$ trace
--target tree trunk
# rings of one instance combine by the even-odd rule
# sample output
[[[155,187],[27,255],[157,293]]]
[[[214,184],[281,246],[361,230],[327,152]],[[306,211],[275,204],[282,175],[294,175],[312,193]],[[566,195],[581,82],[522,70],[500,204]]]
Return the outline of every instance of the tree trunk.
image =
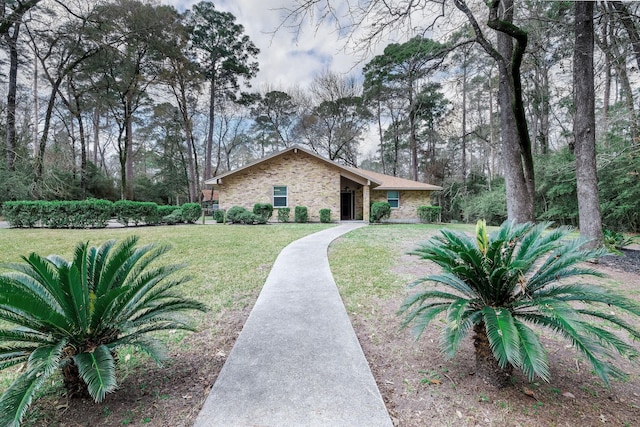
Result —
[[[416,122],[416,116],[414,103],[413,86],[413,81],[411,84],[411,88],[409,91],[409,115],[410,137],[410,144],[411,166],[411,177],[414,181],[418,181],[418,162],[417,149]]]
[[[626,5],[620,1],[613,1],[609,2],[613,6],[619,14],[619,19],[623,25],[631,42],[634,54],[638,68],[640,69],[640,35],[638,30]]]
[[[18,56],[17,42],[22,21],[22,15],[18,15],[12,26],[13,31],[10,35],[9,32],[5,33],[5,39],[9,48],[9,57],[10,61],[9,78],[7,97],[6,137],[6,160],[7,170],[11,172],[15,170],[16,150],[17,143],[16,130],[16,96],[17,92]]]
[[[476,373],[482,380],[491,385],[498,388],[503,388],[510,385],[510,380],[513,370],[513,366],[509,364],[504,368],[500,367],[491,350],[484,323],[481,323],[474,326],[474,342],[476,362]]]
[[[526,47],[527,39],[526,34],[513,26],[514,0],[504,0],[501,7],[502,11],[499,18],[496,4],[501,2],[494,1],[494,9],[488,25],[497,31],[497,49],[503,58],[508,59],[499,64],[500,79],[499,94],[499,100],[501,115],[501,126],[506,188],[508,218],[519,223],[534,220],[534,186],[533,163],[531,149],[522,97],[522,91],[520,79],[520,63]],[[519,38],[514,47],[514,38],[517,34]]]
[[[543,64],[541,72],[541,92],[540,115],[540,127],[539,131],[540,149],[540,153],[544,155],[548,154],[549,150],[549,136],[550,124],[549,120],[550,114],[550,101],[549,78],[549,70],[547,65]]]
[[[463,65],[462,63],[463,70],[462,93],[462,129],[461,142],[462,146],[461,149],[462,153],[461,172],[464,191],[466,194],[467,186],[466,178],[467,164],[467,130],[466,125],[467,117],[466,119],[467,107],[467,80],[468,70],[467,51],[465,48],[463,59]]]
[[[604,71],[605,75],[603,99],[603,126],[602,126],[605,144],[608,139],[607,136],[609,127],[610,107],[612,76],[613,59],[609,47],[610,34],[612,34],[613,27],[609,15],[605,14],[603,17],[602,30],[602,39],[594,38],[605,55],[604,62]]]
[[[93,113],[93,162],[98,168],[99,162],[99,155],[100,147],[99,149],[100,133],[100,110],[98,106],[95,106]]]
[[[380,142],[380,154],[382,171],[383,175],[387,173],[385,160],[384,139],[384,134],[382,126],[382,108],[381,101],[378,94],[377,103],[377,117],[378,131]]]
[[[123,184],[124,194],[126,200],[134,200],[134,180],[133,157],[133,122],[132,99],[131,100],[132,95],[128,94],[125,103],[125,113],[124,117],[125,121],[125,166],[125,176],[126,180]]]
[[[209,120],[207,138],[205,153],[204,181],[212,177],[212,162],[213,154],[212,156],[213,144],[214,129],[215,109],[215,79],[212,79],[210,86],[210,97],[209,116]]]
[[[73,112],[78,125],[81,152],[80,161],[80,187],[82,199],[85,199],[87,194],[87,146],[85,129],[81,111],[80,101],[81,95],[72,85],[74,101]]]
[[[80,377],[77,365],[72,361],[62,369],[63,379],[63,384],[67,393],[67,397],[72,398],[89,398],[90,396],[87,385]]]
[[[592,246],[599,246],[603,240],[597,181],[596,164],[594,72],[593,67],[594,43],[593,2],[585,1],[577,1],[575,5],[575,34],[574,73],[573,77],[575,113],[574,128],[578,206],[579,210],[579,223],[581,235],[589,239],[593,239]]]
[[[55,107],[56,95],[62,82],[62,76],[53,82],[53,86],[48,100],[43,129],[43,131],[36,149],[34,173],[34,196],[38,199],[41,195],[41,190],[40,190],[42,178],[44,173],[44,159],[52,115]]]
[[[484,36],[473,14],[464,1],[454,0],[455,6],[467,16],[476,34],[478,42],[488,54],[494,58],[498,65],[500,80],[498,101],[500,110],[504,170],[506,189],[508,218],[517,222],[534,221],[534,180],[533,159],[523,100],[520,70],[528,39],[526,32],[513,24],[514,12],[514,0],[492,0],[488,2],[489,10],[487,26],[497,32],[497,49]]]

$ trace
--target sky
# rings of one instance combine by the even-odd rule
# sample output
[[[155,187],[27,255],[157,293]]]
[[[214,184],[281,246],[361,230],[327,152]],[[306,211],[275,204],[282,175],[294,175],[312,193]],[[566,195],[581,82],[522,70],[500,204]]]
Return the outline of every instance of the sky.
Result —
[[[213,2],[216,9],[232,13],[237,18],[236,22],[244,26],[245,32],[260,50],[258,58],[260,73],[252,82],[253,90],[261,90],[268,84],[271,89],[286,89],[293,86],[308,87],[316,74],[328,69],[338,73],[351,74],[360,77],[362,64],[359,64],[355,54],[343,50],[344,42],[340,40],[334,27],[329,23],[321,25],[316,31],[315,24],[306,23],[297,39],[290,29],[284,28],[273,34],[283,18],[283,12],[278,9],[293,2],[289,0],[219,0]],[[182,12],[198,2],[194,0],[161,0],[162,3],[172,5]]]

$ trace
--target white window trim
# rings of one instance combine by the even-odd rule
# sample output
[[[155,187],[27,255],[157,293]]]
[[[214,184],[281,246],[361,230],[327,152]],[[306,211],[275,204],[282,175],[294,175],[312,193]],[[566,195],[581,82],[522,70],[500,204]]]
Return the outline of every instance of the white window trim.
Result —
[[[391,209],[399,209],[401,205],[400,202],[400,192],[399,190],[388,190],[387,193],[387,201],[390,205],[389,200],[396,200],[397,200],[397,202],[398,206],[396,207],[391,206]],[[389,192],[391,191],[395,191],[397,194],[397,199],[392,198],[390,199],[389,196]]]
[[[288,190],[288,186],[284,185],[274,185],[272,189],[272,202],[273,206],[275,209],[282,208],[287,208],[289,207],[288,200],[289,202]],[[275,193],[275,188],[277,188],[278,187],[284,187],[286,190],[286,196],[276,196]],[[275,201],[276,197],[281,198],[285,197],[285,205],[283,206],[276,206]]]

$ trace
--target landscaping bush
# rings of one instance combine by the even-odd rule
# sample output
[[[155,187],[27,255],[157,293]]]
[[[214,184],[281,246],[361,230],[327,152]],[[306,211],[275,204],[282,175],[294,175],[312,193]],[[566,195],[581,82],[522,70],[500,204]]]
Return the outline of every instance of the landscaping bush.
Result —
[[[319,214],[321,223],[330,223],[331,221],[331,210],[327,208],[323,208],[325,209],[320,209]]]
[[[33,227],[38,223],[45,227],[54,228],[85,228],[89,227],[102,228],[106,226],[112,214],[113,204],[108,200],[88,199],[81,201],[24,201],[6,202],[3,206],[4,217],[12,227]]]
[[[412,286],[432,281],[436,286],[418,292],[405,300],[400,311],[405,314],[403,326],[413,325],[413,331],[419,337],[432,320],[441,315],[445,317],[440,342],[441,350],[449,357],[453,357],[466,336],[473,331],[477,373],[482,379],[499,387],[508,385],[513,368],[520,369],[531,382],[537,377],[549,382],[550,374],[547,352],[534,328],[547,327],[559,338],[564,338],[590,362],[594,372],[608,387],[610,378],[623,378],[622,371],[610,364],[612,352],[630,358],[638,354],[636,350],[623,340],[622,334],[612,333],[606,327],[625,333],[634,338],[640,337],[640,332],[634,326],[638,321],[625,321],[623,313],[640,316],[640,305],[608,288],[585,284],[585,276],[603,276],[583,262],[597,259],[607,252],[603,249],[589,249],[587,240],[569,238],[570,228],[549,229],[550,223],[539,224],[506,222],[497,230],[487,236],[485,221],[478,221],[475,237],[445,229],[411,253],[438,264],[444,271],[416,280]]]
[[[113,208],[113,204],[111,201],[99,199],[88,199],[84,201],[85,211],[87,219],[86,224],[91,227],[102,228],[106,227],[112,216]]]
[[[52,374],[61,370],[68,398],[89,395],[98,403],[117,389],[116,370],[117,350],[124,346],[132,346],[149,355],[159,364],[165,356],[164,347],[154,336],[153,332],[178,329],[193,330],[191,326],[185,323],[182,316],[185,311],[198,310],[203,311],[207,308],[197,301],[183,298],[176,293],[176,288],[186,282],[185,278],[174,279],[170,276],[182,267],[176,266],[156,266],[157,260],[169,250],[152,244],[136,248],[139,239],[131,237],[118,244],[111,240],[98,247],[89,247],[88,243],[78,243],[71,263],[57,256],[44,258],[34,253],[22,258],[24,262],[7,266],[13,271],[0,275],[0,318],[3,324],[0,334],[3,344],[0,348],[1,369],[22,365],[16,373],[17,377],[0,398],[0,426],[19,426],[28,408],[42,386],[51,382]]]
[[[135,202],[140,204],[139,208],[142,214],[142,218],[143,222],[147,225],[159,225],[161,218],[159,214],[158,207],[157,203],[151,202]]]
[[[44,227],[53,228],[68,228],[71,223],[71,217],[75,214],[77,207],[73,205],[74,202],[51,201],[43,203],[42,216],[42,223]]]
[[[138,212],[136,202],[125,200],[119,200],[114,203],[114,215],[117,221],[124,226],[128,226],[130,222],[134,222],[137,225],[142,219]]]
[[[223,223],[225,220],[225,210],[221,209],[220,209],[213,211],[213,217],[216,223]]]
[[[193,224],[202,216],[202,206],[198,203],[186,203],[181,206],[182,212],[182,216],[185,222]]]
[[[180,207],[173,205],[159,205],[158,208],[158,215],[162,218],[163,218],[168,215],[170,215],[177,209],[181,209]]]
[[[261,224],[266,224],[272,216],[273,212],[273,208],[272,204],[266,203],[256,203],[253,208],[253,214],[256,215],[257,222]]]
[[[227,221],[236,224],[253,224],[256,220],[256,216],[245,208],[238,206],[234,206],[227,211],[226,218]]]
[[[635,239],[631,237],[627,237],[622,233],[607,229],[603,229],[603,234],[605,246],[612,252],[616,253],[620,253],[620,249],[622,249],[634,243]]]
[[[2,210],[4,218],[12,227],[23,228],[27,228],[34,227],[41,217],[41,213],[43,202],[35,201],[8,201],[3,204]]]
[[[294,221],[297,223],[304,223],[308,222],[308,211],[306,206],[296,206],[294,212]]]
[[[226,215],[226,218],[228,222],[235,223],[241,223],[241,218],[242,214],[247,210],[245,208],[238,206],[232,206],[228,211]]]
[[[257,222],[259,222],[259,218],[254,214],[251,212],[247,210],[245,210],[240,216],[241,223],[243,224],[252,225]]]
[[[158,224],[160,220],[158,205],[152,202],[138,202],[125,200],[121,200],[114,203],[114,215],[119,223],[127,227],[132,222],[136,225],[143,223],[150,225]]]
[[[388,219],[391,214],[391,205],[387,202],[375,202],[371,205],[370,216],[370,222],[376,223],[380,223],[384,219]]]
[[[173,211],[167,215],[163,215],[162,218],[162,223],[169,225],[173,225],[177,224],[182,223],[184,222],[183,211],[179,207],[173,206]]]
[[[483,192],[469,197],[464,200],[463,214],[465,222],[476,222],[481,219],[486,220],[487,224],[492,225],[500,225],[507,219],[506,198],[506,191],[504,185],[493,184],[492,190]]]
[[[278,221],[284,223],[288,223],[290,220],[290,208],[286,208],[282,207],[284,208],[278,208]]]
[[[417,209],[417,213],[421,223],[431,223],[438,222],[441,212],[441,206],[428,206],[419,206]]]

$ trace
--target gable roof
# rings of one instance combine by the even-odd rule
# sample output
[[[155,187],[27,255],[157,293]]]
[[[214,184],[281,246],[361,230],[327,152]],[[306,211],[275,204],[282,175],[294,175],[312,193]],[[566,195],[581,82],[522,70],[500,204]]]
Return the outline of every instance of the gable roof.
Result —
[[[205,181],[204,185],[217,185],[221,179],[245,170],[266,161],[283,155],[292,151],[295,153],[299,150],[325,163],[338,168],[344,177],[369,185],[377,190],[424,190],[433,191],[442,190],[442,187],[387,175],[358,168],[350,167],[338,164],[298,145],[294,145],[290,147],[250,163],[237,169],[223,173]]]
[[[374,190],[418,190],[439,191],[444,189],[442,187],[430,184],[415,181],[398,177],[383,174],[376,172],[365,170],[361,170],[365,173],[381,183],[380,185],[374,188]]]

